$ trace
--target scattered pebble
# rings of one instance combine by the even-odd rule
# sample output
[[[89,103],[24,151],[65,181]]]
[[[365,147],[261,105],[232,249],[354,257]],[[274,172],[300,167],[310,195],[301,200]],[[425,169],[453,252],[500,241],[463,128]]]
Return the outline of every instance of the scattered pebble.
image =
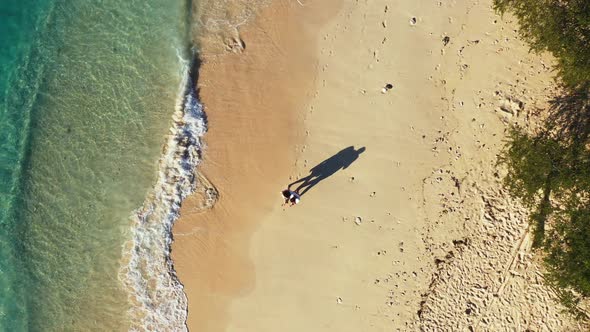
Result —
[[[355,222],[358,226],[359,225],[362,223],[362,218],[358,216],[355,218]]]
[[[417,21],[417,18],[416,17],[412,17],[410,20],[410,24],[412,25],[416,25]]]
[[[389,90],[393,89],[393,84],[389,83],[388,83],[382,88],[381,92],[383,93],[387,93]]]
[[[340,304],[342,303],[342,298],[338,297],[337,299],[337,303]]]

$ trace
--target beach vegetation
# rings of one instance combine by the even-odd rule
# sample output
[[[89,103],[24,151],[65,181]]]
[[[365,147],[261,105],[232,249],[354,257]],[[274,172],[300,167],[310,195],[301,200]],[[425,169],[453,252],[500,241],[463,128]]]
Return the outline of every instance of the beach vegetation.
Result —
[[[590,1],[586,0],[494,0],[494,8],[502,14],[508,12],[514,14],[518,19],[520,26],[519,33],[530,45],[533,51],[549,51],[555,56],[558,62],[556,69],[559,77],[564,85],[571,88],[589,87],[590,79]]]
[[[542,251],[546,270],[545,278],[568,310],[579,318],[589,319],[589,316],[579,303],[590,301],[590,50],[590,0],[494,0],[495,8],[501,13],[510,12],[516,16],[520,24],[520,33],[535,51],[549,51],[556,59],[556,82],[562,86],[562,95],[552,100],[541,128],[533,132],[514,127],[509,136],[509,141],[498,161],[506,167],[505,185],[511,195],[520,199],[531,211],[530,220],[533,236],[533,246]]]
[[[581,300],[590,298],[590,140],[587,133],[583,138],[574,134],[570,131],[560,131],[550,125],[556,119],[551,117],[542,131],[532,135],[519,128],[513,128],[509,136],[509,142],[499,157],[499,162],[505,166],[507,171],[504,182],[511,196],[519,198],[530,211],[530,221],[533,238],[533,247],[544,251],[544,260],[547,272],[546,279],[553,286],[565,306],[579,317],[587,317],[584,311],[577,306]],[[580,115],[589,110],[578,110]]]

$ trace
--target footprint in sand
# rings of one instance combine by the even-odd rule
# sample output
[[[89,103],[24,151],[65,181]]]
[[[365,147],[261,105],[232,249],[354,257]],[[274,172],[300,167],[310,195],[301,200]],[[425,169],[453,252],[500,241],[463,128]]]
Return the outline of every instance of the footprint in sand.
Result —
[[[450,37],[449,36],[445,36],[442,41],[443,41],[443,46],[447,46],[448,45],[450,41]]]

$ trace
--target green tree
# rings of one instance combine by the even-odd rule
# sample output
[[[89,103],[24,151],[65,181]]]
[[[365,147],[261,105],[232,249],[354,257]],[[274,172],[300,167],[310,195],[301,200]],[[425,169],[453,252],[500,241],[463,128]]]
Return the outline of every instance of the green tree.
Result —
[[[559,64],[556,68],[563,84],[568,88],[579,89],[588,89],[590,80],[590,1],[586,0],[494,0],[494,6],[500,13],[511,12],[518,18],[520,25],[520,33],[529,44],[534,51],[549,51],[555,56]]]
[[[534,246],[544,249],[548,280],[555,288],[564,305],[579,317],[588,318],[586,312],[577,307],[581,299],[590,299],[590,89],[590,0],[494,0],[495,9],[502,13],[510,12],[516,16],[520,24],[520,33],[535,52],[550,51],[557,60],[557,78],[564,88],[564,95],[553,100],[544,128],[536,135],[529,135],[520,129],[514,129],[510,136],[510,142],[498,160],[507,166],[508,172],[505,183],[512,196],[520,198],[531,210],[531,224],[534,229]],[[546,223],[550,223],[551,227],[546,227]]]
[[[586,313],[578,307],[579,300],[590,298],[590,153],[586,147],[578,141],[558,139],[555,135],[559,132],[544,132],[532,137],[518,129],[513,129],[510,138],[510,142],[499,158],[499,162],[507,167],[507,175],[504,180],[511,196],[520,198],[524,204],[532,210],[530,218],[533,229],[533,243],[534,247],[543,249],[546,253],[544,261],[547,268],[547,280],[556,287],[557,294],[568,309],[578,317],[588,318]],[[547,222],[552,223],[548,231],[545,226]]]
[[[529,136],[521,130],[514,128],[510,136],[510,142],[505,151],[499,156],[499,162],[506,165],[508,171],[504,181],[507,188],[512,196],[520,198],[525,205],[532,210],[531,219],[534,230],[534,247],[541,247],[544,241],[545,223],[554,210],[551,199],[551,194],[560,194],[563,184],[563,179],[567,177],[567,163],[569,158],[568,147],[560,144],[558,140],[540,135],[534,138]]]

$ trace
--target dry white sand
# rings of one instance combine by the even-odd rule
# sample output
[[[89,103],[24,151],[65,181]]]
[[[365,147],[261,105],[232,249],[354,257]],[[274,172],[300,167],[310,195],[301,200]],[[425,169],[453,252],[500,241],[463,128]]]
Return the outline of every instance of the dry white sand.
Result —
[[[304,124],[287,127],[306,137],[291,141],[298,145],[287,149],[295,162],[291,170],[283,165],[280,172],[270,180],[277,193],[260,195],[262,203],[251,204],[247,209],[259,209],[254,221],[228,237],[242,244],[244,264],[232,264],[236,258],[220,256],[207,261],[206,270],[229,272],[198,275],[201,253],[213,251],[203,232],[191,233],[173,247],[181,280],[187,287],[191,308],[189,326],[196,331],[456,331],[550,331],[583,329],[562,311],[550,289],[543,284],[542,271],[530,248],[526,211],[501,189],[502,170],[496,166],[496,158],[504,143],[506,131],[512,124],[528,125],[552,95],[551,58],[528,53],[528,46],[517,37],[515,21],[495,15],[490,1],[343,1],[337,13],[326,25],[316,24],[317,55],[309,99],[300,99],[292,108]],[[305,193],[299,206],[281,208],[280,186],[306,176],[313,167],[348,147],[366,148],[350,165],[333,173]],[[263,11],[280,25],[299,17],[312,17],[318,1],[278,1],[281,11]],[[225,165],[216,163],[218,177],[250,174],[251,170],[264,174],[268,160],[250,159],[245,168],[224,170]],[[294,46],[270,23],[255,31],[268,36],[284,58]],[[176,232],[192,230],[195,224],[206,229],[220,220],[204,216],[181,219]],[[194,312],[206,307],[215,302],[216,312],[208,316]],[[289,77],[274,80],[272,85],[290,87]],[[230,191],[234,183],[223,179],[221,188]],[[233,209],[221,196],[224,212]],[[238,72],[256,64],[242,63],[246,68],[231,67]],[[203,292],[201,283],[216,284]],[[388,83],[394,86],[384,94],[381,89]],[[240,217],[222,222],[241,223]],[[268,98],[262,90],[256,98]],[[241,215],[239,210],[225,215]],[[222,251],[229,256],[235,251]]]

